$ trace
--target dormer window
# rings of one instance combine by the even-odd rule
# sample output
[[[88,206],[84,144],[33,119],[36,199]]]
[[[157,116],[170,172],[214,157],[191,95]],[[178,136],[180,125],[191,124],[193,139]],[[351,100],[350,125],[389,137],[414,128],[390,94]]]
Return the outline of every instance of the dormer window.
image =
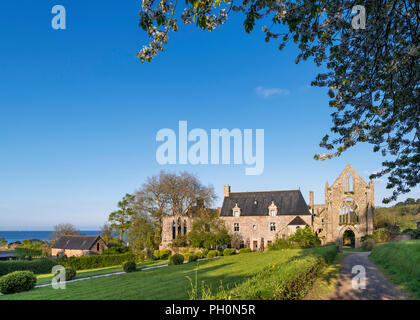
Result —
[[[274,203],[274,201],[272,201],[272,202],[268,209],[269,209],[269,216],[273,217],[277,216],[278,210],[277,211],[277,207]]]
[[[239,208],[237,204],[234,205],[236,206],[232,209],[233,211],[233,216],[235,217],[239,217],[241,213],[241,209]]]

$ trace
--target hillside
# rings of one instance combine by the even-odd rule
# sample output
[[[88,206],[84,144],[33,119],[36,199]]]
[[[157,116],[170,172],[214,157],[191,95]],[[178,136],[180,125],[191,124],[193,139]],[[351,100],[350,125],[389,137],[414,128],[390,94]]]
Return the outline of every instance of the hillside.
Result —
[[[416,229],[416,221],[420,221],[420,199],[415,200],[409,197],[406,201],[397,203],[394,207],[379,207],[375,208],[374,215],[374,224],[375,228],[381,228],[385,227],[389,225],[396,225],[400,227],[401,231],[405,229]]]

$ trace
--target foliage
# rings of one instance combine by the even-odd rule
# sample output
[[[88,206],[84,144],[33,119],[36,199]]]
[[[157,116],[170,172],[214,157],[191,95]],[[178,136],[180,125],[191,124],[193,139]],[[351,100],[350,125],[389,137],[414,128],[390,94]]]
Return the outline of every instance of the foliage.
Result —
[[[193,262],[197,261],[199,257],[195,254],[190,254],[187,261],[189,262]]]
[[[378,0],[364,2],[366,23],[358,23],[360,28],[355,29],[353,20],[361,20],[352,12],[356,1],[315,0],[311,1],[293,0],[243,1],[235,4],[230,0],[220,1],[186,0],[185,5],[167,0],[143,0],[141,9],[139,25],[148,35],[151,41],[136,54],[142,62],[152,60],[167,42],[170,31],[177,31],[179,20],[186,24],[195,23],[199,29],[211,31],[225,23],[231,10],[245,14],[243,24],[245,32],[250,33],[260,20],[271,26],[261,26],[267,42],[273,39],[280,42],[278,47],[281,51],[291,39],[296,44],[299,50],[295,63],[312,58],[318,67],[327,71],[318,75],[312,83],[313,86],[329,88],[330,107],[336,109],[331,113],[333,125],[331,129],[333,136],[325,135],[319,145],[329,150],[327,154],[315,155],[315,159],[322,160],[338,156],[358,143],[366,142],[373,145],[373,152],[381,152],[387,159],[383,163],[383,169],[371,175],[371,179],[388,175],[387,189],[394,189],[392,196],[384,200],[385,203],[408,191],[420,182],[420,113],[418,108],[419,80],[418,66],[420,57],[418,1],[403,0],[386,3]]]
[[[223,255],[223,256],[227,256],[236,254],[236,249],[232,248],[226,248],[225,250],[224,248]]]
[[[420,239],[420,230],[414,229],[406,229],[402,232],[405,234],[407,234],[411,236],[413,240],[414,239]]]
[[[200,216],[194,219],[191,230],[188,234],[188,237],[193,247],[203,248],[210,249],[215,248],[222,245],[228,245],[231,241],[231,236],[229,235],[223,220],[216,214],[212,212],[206,210],[202,210]]]
[[[159,252],[159,258],[163,260],[165,260],[169,258],[171,254],[171,250],[167,249],[161,249]]]
[[[362,242],[362,249],[365,251],[371,251],[373,248],[375,243],[373,239],[366,239],[366,240]]]
[[[175,253],[177,254],[172,255],[169,260],[169,263],[172,265],[178,265],[183,264],[184,260],[184,256],[180,254]]]
[[[68,268],[64,268],[65,276],[65,281],[69,281],[73,280],[76,276],[77,273],[76,270],[70,267],[66,267]],[[55,275],[57,276],[60,272],[60,268],[56,273]]]
[[[136,203],[136,212],[131,218],[131,223],[127,235],[127,241],[129,242],[133,252],[137,253],[142,251],[148,248],[153,249],[158,247],[159,245],[157,234],[158,230],[158,225],[157,221],[153,219],[151,215],[139,209]]]
[[[81,270],[97,268],[112,266],[120,265],[126,261],[134,261],[136,256],[132,253],[125,253],[127,254],[111,255],[94,255],[78,257],[70,257],[68,258],[64,257],[54,260],[56,264],[62,265],[66,267],[71,267],[77,270]]]
[[[239,254],[248,253],[252,252],[253,251],[249,248],[242,248],[239,250]]]
[[[208,252],[206,256],[206,258],[210,259],[220,255],[219,251],[217,250],[212,250],[208,251]]]
[[[382,269],[386,275],[390,277],[392,281],[402,286],[414,296],[418,299],[420,298],[420,240],[409,240],[407,241],[402,241],[385,243],[374,247],[369,257],[372,261]]]
[[[205,256],[201,250],[197,250],[194,254],[196,255],[198,259],[201,259],[205,257]]]
[[[31,271],[37,274],[50,273],[52,269],[55,264],[52,259],[43,258],[39,259],[29,261],[27,260],[22,260],[0,261],[0,276],[16,271]]]
[[[3,276],[0,279],[0,292],[4,294],[16,293],[33,289],[36,283],[36,278],[33,272],[29,271],[16,271]]]
[[[305,226],[305,228],[300,228],[296,230],[294,234],[293,234],[288,238],[289,242],[290,243],[295,245],[301,248],[307,248],[312,247],[319,246],[321,242],[318,237],[316,233],[313,232],[309,226]]]
[[[19,259],[23,259],[28,258],[37,257],[42,255],[42,250],[36,250],[23,247],[16,247],[14,250],[14,255]]]
[[[103,253],[101,254],[108,255],[115,255],[119,254],[130,253],[131,251],[130,247],[129,247],[125,245],[115,243],[111,243],[108,248],[108,249],[103,250]]]
[[[120,241],[114,237],[114,233],[109,224],[110,223],[106,223],[101,227],[100,231],[100,235],[103,240],[108,247],[112,246],[114,244],[122,245],[122,241]]]
[[[384,229],[379,229],[375,231],[374,231],[372,235],[375,242],[375,243],[379,243],[388,242],[390,241],[392,237],[392,233],[386,229],[382,228]]]
[[[3,247],[7,247],[8,243],[6,239],[4,237],[0,237],[0,248]]]
[[[119,233],[119,240],[123,240],[124,235],[130,227],[131,220],[130,219],[132,215],[134,215],[135,211],[133,207],[135,196],[127,193],[122,200],[118,202],[117,206],[119,209],[110,213],[108,220],[111,224],[109,225],[111,230]]]
[[[416,229],[416,221],[420,220],[420,203],[412,204],[409,197],[408,201],[398,203],[394,206],[390,207],[376,207],[374,211],[374,225],[375,229],[380,228],[385,228],[391,225],[395,225],[399,226],[401,230],[408,229]],[[420,202],[418,198],[416,202]]]
[[[154,250],[153,255],[153,259],[156,260],[160,259],[160,251],[158,250]]]
[[[183,234],[179,233],[179,235],[178,233],[173,241],[172,240],[171,247],[186,247],[190,245],[188,238],[189,237],[185,234]]]
[[[54,226],[54,233],[53,231],[50,235],[50,237],[52,240],[56,240],[62,236],[67,235],[79,235],[80,233],[72,224],[68,223],[63,223]]]
[[[136,263],[133,261],[127,261],[123,263],[123,268],[124,272],[126,272],[127,273],[136,271]]]

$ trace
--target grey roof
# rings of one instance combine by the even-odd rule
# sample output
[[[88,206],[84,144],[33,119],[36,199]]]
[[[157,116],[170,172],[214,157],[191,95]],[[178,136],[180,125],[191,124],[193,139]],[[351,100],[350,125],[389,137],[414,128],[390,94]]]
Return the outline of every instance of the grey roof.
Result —
[[[72,249],[87,250],[91,249],[100,238],[100,236],[89,236],[79,235],[77,236],[63,236],[56,240],[52,248],[59,249]]]
[[[0,258],[5,258],[14,257],[14,252],[12,251],[0,251]]]
[[[253,192],[238,192],[230,193],[229,197],[225,197],[221,211],[221,216],[232,216],[234,206],[235,208],[236,203],[241,210],[241,216],[269,216],[269,207],[273,201],[277,208],[277,215],[310,215],[307,205],[300,191],[301,190],[288,190],[286,191],[275,191]]]
[[[288,225],[307,225],[307,223],[300,217],[298,216],[294,218]]]

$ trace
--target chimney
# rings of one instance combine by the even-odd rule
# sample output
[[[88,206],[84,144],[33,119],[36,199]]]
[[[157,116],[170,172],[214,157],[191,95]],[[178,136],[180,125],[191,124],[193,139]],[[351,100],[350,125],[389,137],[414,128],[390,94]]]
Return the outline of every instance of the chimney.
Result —
[[[229,197],[230,193],[230,186],[228,185],[226,186],[224,186],[224,197]]]
[[[314,206],[314,204],[313,191],[309,191],[309,205],[311,208],[312,210]]]

